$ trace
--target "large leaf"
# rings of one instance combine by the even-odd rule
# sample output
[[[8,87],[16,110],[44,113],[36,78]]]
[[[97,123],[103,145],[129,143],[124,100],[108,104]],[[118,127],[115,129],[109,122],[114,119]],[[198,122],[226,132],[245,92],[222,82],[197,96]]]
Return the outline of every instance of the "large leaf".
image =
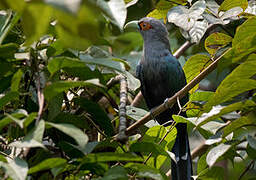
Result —
[[[14,53],[18,51],[18,45],[14,43],[7,43],[9,44],[0,45],[0,57],[3,58],[14,58]]]
[[[126,19],[127,12],[125,2],[122,0],[111,0],[107,1],[101,0],[92,0],[92,2],[95,1],[96,5],[102,9],[102,11],[106,14],[109,19],[121,29],[123,29],[124,24]]]
[[[106,152],[102,153],[91,153],[86,156],[82,159],[80,160],[82,164],[83,163],[88,163],[105,162],[109,162],[114,161],[118,162],[123,161],[134,161],[141,162],[144,160],[141,157],[130,153],[117,153],[109,152]]]
[[[220,144],[217,146],[211,149],[207,155],[206,160],[207,163],[210,167],[214,165],[217,160],[224,154],[233,146],[226,144],[221,143],[223,144]]]
[[[49,158],[45,160],[34,166],[29,169],[28,173],[31,174],[36,172],[45,170],[60,166],[65,164],[67,160],[62,158]]]
[[[4,96],[0,98],[0,109],[1,109],[8,103],[13,100],[14,100],[18,99],[19,95],[19,93],[17,92],[8,92],[8,93],[4,95]]]
[[[23,160],[17,157],[18,158],[12,159],[7,158],[8,162],[9,163],[0,162],[0,167],[2,167],[4,168],[6,172],[9,177],[15,180],[25,180],[27,176],[28,170],[28,164]]]
[[[206,55],[197,54],[193,56],[189,58],[189,59],[184,66],[184,70],[188,84],[191,81],[203,70],[211,63],[210,58],[210,57]],[[190,93],[193,93],[198,87],[198,85],[191,90],[190,89]]]
[[[151,17],[158,19],[165,19],[166,17],[167,12],[175,5],[170,2],[164,0],[160,0],[157,4],[154,10],[152,11],[146,16]]]
[[[115,166],[113,167],[107,171],[104,175],[104,177],[102,177],[102,180],[104,179],[105,180],[128,180],[128,178],[126,170],[125,171],[124,167],[120,166]]]
[[[221,5],[219,9],[219,11],[225,11],[235,7],[239,6],[245,10],[247,8],[248,4],[247,0],[225,0]]]
[[[57,8],[59,8],[65,11],[70,12],[75,14],[79,9],[81,2],[81,0],[71,0],[73,1],[65,0],[43,0],[47,3]]]
[[[255,122],[256,118],[256,117],[255,113],[251,112],[253,113],[249,113],[247,116],[243,116],[240,118],[235,120],[230,123],[224,128],[223,129],[223,135],[221,136],[225,137],[236,130],[242,127],[250,125],[255,125],[256,121]]]
[[[111,136],[114,135],[114,129],[112,125],[111,121],[107,114],[97,103],[84,99],[80,98],[82,99],[77,99],[74,101],[82,107],[82,108],[86,110],[86,112],[90,114],[91,117],[92,115],[92,120],[102,129],[103,129],[107,136]]]
[[[209,110],[209,108],[213,106],[227,101],[243,92],[256,88],[256,81],[249,78],[256,74],[256,60],[255,62],[256,55],[254,54],[250,56],[249,57],[245,62],[240,65],[227,76],[221,83],[218,87],[215,93],[210,99],[205,106],[206,109]]]
[[[135,163],[127,163],[124,167],[131,170],[131,171],[136,173],[136,177],[142,178],[146,178],[158,180],[165,180],[169,179],[164,175],[166,174],[162,174],[158,169],[147,166],[143,164]]]
[[[81,130],[74,126],[75,125],[69,124],[60,123],[58,124],[54,123],[46,122],[47,125],[51,125],[50,126],[55,128],[61,131],[74,139],[82,150],[85,148],[88,141],[89,140],[87,135]]]
[[[232,41],[232,37],[231,37],[228,35],[221,33],[214,33],[212,34],[206,38],[205,43],[205,49],[212,55],[214,55],[217,51],[219,49],[226,46],[226,45]]]
[[[54,82],[51,84],[45,87],[44,92],[45,97],[48,101],[49,100],[57,95],[62,92],[70,89],[71,88],[83,86],[87,86],[100,87],[102,88],[103,86],[100,84],[98,79],[90,79],[92,80],[80,81],[62,81]]]
[[[19,89],[20,82],[22,77],[23,73],[21,69],[19,69],[13,76],[12,78],[11,91],[18,91]]]
[[[24,31],[25,36],[26,34],[26,43],[29,45],[38,40],[39,40],[39,38],[47,32],[51,18],[52,14],[52,10],[49,6],[45,5],[42,3],[29,3],[29,5],[27,5],[23,12],[22,19],[22,24]]]

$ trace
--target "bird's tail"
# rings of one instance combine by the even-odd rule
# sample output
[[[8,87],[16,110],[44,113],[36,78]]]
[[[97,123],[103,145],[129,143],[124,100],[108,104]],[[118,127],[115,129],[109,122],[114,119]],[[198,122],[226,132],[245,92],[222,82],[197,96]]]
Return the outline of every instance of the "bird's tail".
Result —
[[[171,166],[172,180],[191,180],[191,177],[193,173],[192,170],[192,165],[191,156],[187,131],[187,124],[183,123],[178,123],[176,126],[177,130],[177,134],[175,143],[172,149],[172,151],[175,155],[176,162],[175,162],[172,160]]]

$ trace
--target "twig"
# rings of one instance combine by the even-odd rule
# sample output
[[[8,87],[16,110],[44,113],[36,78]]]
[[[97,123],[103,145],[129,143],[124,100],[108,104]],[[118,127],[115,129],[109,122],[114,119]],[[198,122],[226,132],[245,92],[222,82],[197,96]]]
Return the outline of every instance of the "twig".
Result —
[[[216,58],[214,62],[212,63],[204,70],[189,83],[183,88],[175,94],[175,95],[168,99],[168,103],[167,101],[169,107],[173,105],[176,101],[176,100],[179,96],[179,99],[183,98],[188,92],[211,72],[216,68],[219,61],[230,49],[228,49],[220,56]],[[149,111],[147,114],[138,121],[137,121],[129,127],[128,127],[126,132],[127,136],[129,134],[140,126],[144,124],[151,119],[151,113],[154,117],[165,111],[168,107],[166,107],[166,103],[162,103],[162,104],[152,110],[150,114]]]
[[[255,160],[252,160],[250,163],[242,173],[239,177],[238,180],[241,180],[244,175],[251,169],[254,165]]]
[[[39,106],[38,115],[36,120],[36,124],[38,124],[40,119],[41,119],[42,113],[43,113],[44,99],[44,95],[41,88],[40,81],[40,75],[38,71],[37,82],[37,90],[38,102]]]
[[[92,119],[85,113],[82,114],[92,123],[92,124],[100,134],[106,138],[107,138],[107,134],[106,136],[102,130],[101,132],[101,129],[97,126],[99,125],[96,125]]]
[[[127,81],[125,76],[121,75],[120,82],[120,98],[119,115],[119,132],[117,138],[117,140],[123,143],[125,143],[128,139],[128,138],[125,133],[126,129],[126,111],[127,93]]]

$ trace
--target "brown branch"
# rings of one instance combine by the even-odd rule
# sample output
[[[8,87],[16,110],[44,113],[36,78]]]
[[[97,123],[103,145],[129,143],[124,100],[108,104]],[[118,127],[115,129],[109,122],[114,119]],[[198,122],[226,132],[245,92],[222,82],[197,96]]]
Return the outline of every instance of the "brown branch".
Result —
[[[200,156],[206,152],[209,147],[209,145],[206,145],[203,141],[203,143],[194,149],[191,153],[191,159],[195,159],[196,157]]]
[[[119,114],[119,132],[117,138],[117,140],[123,143],[125,143],[128,139],[128,138],[125,133],[126,129],[126,111],[127,93],[127,81],[125,76],[121,75],[120,82],[120,97]]]
[[[165,111],[167,108],[172,106],[175,102],[176,103],[177,98],[181,99],[182,98],[196,85],[203,79],[211,72],[216,68],[219,61],[230,49],[228,49],[220,56],[214,59],[214,62],[212,63],[204,70],[189,83],[183,88],[175,94],[175,95],[168,99],[167,104],[168,104],[168,107],[165,105],[166,103],[163,103],[151,111],[151,113],[149,112],[142,118],[138,121],[137,121],[129,127],[127,129],[126,134],[128,135],[133,131],[150,120],[153,114],[154,117]]]

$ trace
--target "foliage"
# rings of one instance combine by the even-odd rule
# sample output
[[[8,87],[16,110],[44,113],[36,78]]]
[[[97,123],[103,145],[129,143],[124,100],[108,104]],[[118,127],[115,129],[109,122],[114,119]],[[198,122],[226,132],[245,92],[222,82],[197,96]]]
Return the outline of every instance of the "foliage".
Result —
[[[190,91],[190,100],[183,109],[187,112],[188,118],[177,115],[172,116],[177,123],[188,122],[194,134],[200,134],[208,148],[200,154],[194,165],[196,179],[230,179],[238,176],[248,179],[256,177],[255,163],[256,143],[255,125],[256,121],[256,53],[256,1],[238,0],[211,1],[171,0],[76,0],[72,1],[50,0],[0,0],[0,63],[0,177],[15,179],[127,179],[135,178],[158,179],[168,179],[170,164],[174,154],[170,152],[177,133],[174,127],[163,127],[151,121],[140,128],[140,133],[130,136],[126,145],[116,141],[113,137],[117,132],[119,121],[118,113],[120,84],[109,83],[120,74],[126,77],[128,84],[128,101],[138,93],[140,84],[135,77],[134,72],[142,50],[142,39],[138,32],[131,32],[124,28],[125,23],[148,15],[166,21],[168,25],[172,50],[176,50],[187,40],[196,44],[187,50],[180,59],[181,63],[187,58],[184,68],[188,83],[211,64],[213,59],[224,54],[216,70]],[[127,119],[137,121],[149,111],[142,105],[139,107],[127,106]],[[229,167],[221,166],[220,162],[231,162]],[[193,138],[190,144],[193,148],[198,140]]]

